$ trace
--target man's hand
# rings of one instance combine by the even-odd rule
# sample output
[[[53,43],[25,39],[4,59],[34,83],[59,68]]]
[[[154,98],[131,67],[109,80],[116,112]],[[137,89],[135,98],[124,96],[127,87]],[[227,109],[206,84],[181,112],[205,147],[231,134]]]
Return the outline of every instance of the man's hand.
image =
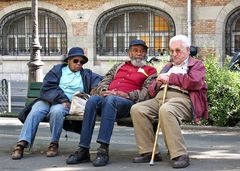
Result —
[[[162,81],[156,78],[156,87],[159,88],[160,88],[163,83]]]
[[[125,98],[127,98],[128,100],[129,96],[128,93],[121,91],[115,91],[115,95],[118,96]]]
[[[104,96],[112,95],[119,96],[125,98],[129,98],[128,93],[121,91],[105,91],[101,94]]]
[[[110,91],[106,90],[108,91],[103,91],[101,95],[103,96],[114,95],[115,95],[115,91]]]
[[[161,83],[166,84],[168,84],[169,80],[169,75],[165,73],[164,74],[160,74],[157,78],[156,80],[157,84],[157,85]]]
[[[63,102],[62,104],[66,109],[70,109],[70,103],[68,102]]]

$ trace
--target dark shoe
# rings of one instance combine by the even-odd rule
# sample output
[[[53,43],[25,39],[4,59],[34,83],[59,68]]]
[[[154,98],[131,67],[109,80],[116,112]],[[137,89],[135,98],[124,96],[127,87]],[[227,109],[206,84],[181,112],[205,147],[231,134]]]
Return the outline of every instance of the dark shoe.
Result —
[[[133,162],[134,163],[145,163],[150,162],[152,154],[153,153],[146,153],[142,154],[136,157],[134,157]],[[161,157],[160,153],[156,154],[155,153],[154,160],[155,161],[162,161],[162,157]]]
[[[94,161],[93,160],[93,165],[96,167],[103,166],[107,165],[109,160],[108,149],[100,148],[98,148],[97,151],[97,155]]]
[[[85,148],[81,148],[81,147],[73,154],[72,154],[67,158],[66,163],[67,164],[77,164],[86,162],[90,162],[90,156],[89,149]]]
[[[23,157],[24,149],[25,148],[27,147],[28,143],[29,142],[27,142],[23,140],[23,141],[18,142],[17,144],[14,148],[12,152],[11,157],[13,160],[18,160],[22,158]]]
[[[184,168],[188,166],[189,166],[189,156],[187,155],[182,155],[180,156],[179,156],[173,159],[173,162],[172,167],[175,168]]]
[[[58,155],[58,149],[59,145],[58,142],[54,142],[50,143],[50,144],[48,148],[48,150],[46,154],[47,157],[54,157]]]

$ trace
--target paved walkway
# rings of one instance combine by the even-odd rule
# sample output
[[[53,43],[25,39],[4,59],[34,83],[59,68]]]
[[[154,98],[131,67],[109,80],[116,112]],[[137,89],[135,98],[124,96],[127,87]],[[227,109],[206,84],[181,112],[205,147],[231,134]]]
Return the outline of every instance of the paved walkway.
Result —
[[[135,164],[131,162],[132,158],[137,154],[134,135],[133,128],[116,126],[113,133],[111,146],[110,147],[110,164],[104,167],[97,168],[93,167],[91,163],[80,164],[76,165],[66,165],[65,161],[69,154],[76,150],[79,139],[79,135],[74,133],[68,132],[68,139],[65,138],[65,132],[63,132],[60,144],[60,153],[58,157],[50,158],[44,157],[49,143],[49,126],[45,123],[40,125],[34,145],[31,152],[26,151],[22,160],[14,161],[10,159],[10,151],[15,144],[21,129],[21,123],[15,118],[6,118],[0,117],[0,170],[3,171],[66,171],[86,170],[91,171],[95,170],[114,171],[128,170],[135,171],[143,171],[147,170],[156,171],[168,171],[177,170],[171,168],[166,149],[162,140],[162,136],[159,137],[159,143],[164,160],[161,162],[156,162],[154,166],[149,166],[149,164]],[[231,128],[207,127],[183,126],[183,131],[190,155],[191,161],[191,165],[187,168],[179,170],[200,171],[240,171],[240,129]],[[95,143],[98,127],[97,125],[94,134],[91,152],[93,159],[96,154],[97,143]]]

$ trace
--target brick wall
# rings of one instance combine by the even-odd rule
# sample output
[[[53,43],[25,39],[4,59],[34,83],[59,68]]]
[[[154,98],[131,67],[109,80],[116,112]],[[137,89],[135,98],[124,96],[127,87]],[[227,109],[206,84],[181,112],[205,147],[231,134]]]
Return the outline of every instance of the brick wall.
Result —
[[[209,56],[210,55],[216,56],[214,55],[216,55],[215,48],[211,48],[203,47],[198,49],[199,57],[201,59],[203,59]]]
[[[194,34],[198,34],[215,33],[216,29],[216,20],[196,20],[198,21],[193,21],[192,26],[192,33]]]
[[[51,3],[57,6],[66,10],[89,10],[94,9],[107,2],[112,1],[110,0],[93,0],[95,1],[91,0],[53,0],[55,1],[51,0],[42,0],[45,2]]]
[[[94,10],[101,6],[102,4],[113,1],[116,2],[117,0],[39,0],[39,2],[46,2],[57,6],[65,10]],[[200,37],[201,35],[205,36],[214,35],[216,31],[216,19],[207,16],[208,19],[204,19],[204,12],[201,12],[201,19],[197,19],[198,15],[192,22],[192,34]],[[188,0],[158,0],[165,3],[172,7],[183,11],[181,14],[181,22],[179,27],[182,34],[187,34],[187,10],[186,8]],[[233,1],[234,0],[192,0],[192,7],[211,7],[215,9],[215,5],[219,10],[219,7],[224,6]],[[74,36],[78,36],[83,37],[87,35],[88,25],[88,20],[75,20],[71,22],[72,26],[72,31]],[[0,0],[0,10],[9,6],[16,3],[22,2],[26,2],[26,0]],[[207,49],[201,50],[202,54],[208,53],[212,53],[214,48]],[[118,0],[120,2],[131,2],[131,0]],[[70,11],[70,14],[75,13],[72,11]],[[193,40],[197,42],[200,40]],[[191,12],[194,14],[194,11]],[[80,39],[76,39],[75,41]],[[206,41],[208,40],[203,39]],[[88,15],[88,13],[85,14]],[[218,12],[220,11],[215,11]]]
[[[195,6],[224,6],[228,4],[228,3],[232,1],[230,0],[192,0],[192,5]]]
[[[0,3],[0,10],[2,10],[2,9],[7,7],[13,4],[20,2],[24,2],[26,0],[10,0],[12,1],[8,0],[1,0]]]
[[[55,5],[66,10],[87,10],[94,9],[107,2],[111,2],[111,0],[94,0],[96,1],[88,0],[41,0],[41,2],[47,2]],[[232,0],[192,0],[192,5],[195,6],[224,6],[228,4]],[[183,7],[187,6],[187,0],[161,0],[171,6],[176,7]],[[27,1],[25,0],[1,0],[0,3],[0,9],[2,9],[6,7],[15,3]]]
[[[170,5],[171,6],[176,7],[180,7],[187,6],[187,0],[161,0],[164,2]]]
[[[95,1],[89,0],[41,0],[41,2],[46,2],[57,6],[66,10],[87,10],[94,9],[107,2],[112,1],[110,0],[93,0]],[[0,10],[13,4],[26,1],[27,0],[1,0],[0,3]]]
[[[192,0],[192,5],[195,6],[222,6],[226,5],[230,2],[232,1],[230,0]],[[187,6],[187,0],[161,0],[164,2],[170,5],[170,6],[177,7],[182,7]]]

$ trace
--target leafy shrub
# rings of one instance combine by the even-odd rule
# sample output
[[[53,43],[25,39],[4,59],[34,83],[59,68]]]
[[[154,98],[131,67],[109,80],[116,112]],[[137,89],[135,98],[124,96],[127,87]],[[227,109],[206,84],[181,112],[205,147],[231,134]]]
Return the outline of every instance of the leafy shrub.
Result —
[[[205,59],[205,64],[207,71],[206,76],[206,80],[208,84],[208,92],[209,114],[209,124],[213,125],[222,126],[235,126],[240,120],[240,72],[232,71],[228,70],[227,66],[220,67],[215,57],[210,56]]]

